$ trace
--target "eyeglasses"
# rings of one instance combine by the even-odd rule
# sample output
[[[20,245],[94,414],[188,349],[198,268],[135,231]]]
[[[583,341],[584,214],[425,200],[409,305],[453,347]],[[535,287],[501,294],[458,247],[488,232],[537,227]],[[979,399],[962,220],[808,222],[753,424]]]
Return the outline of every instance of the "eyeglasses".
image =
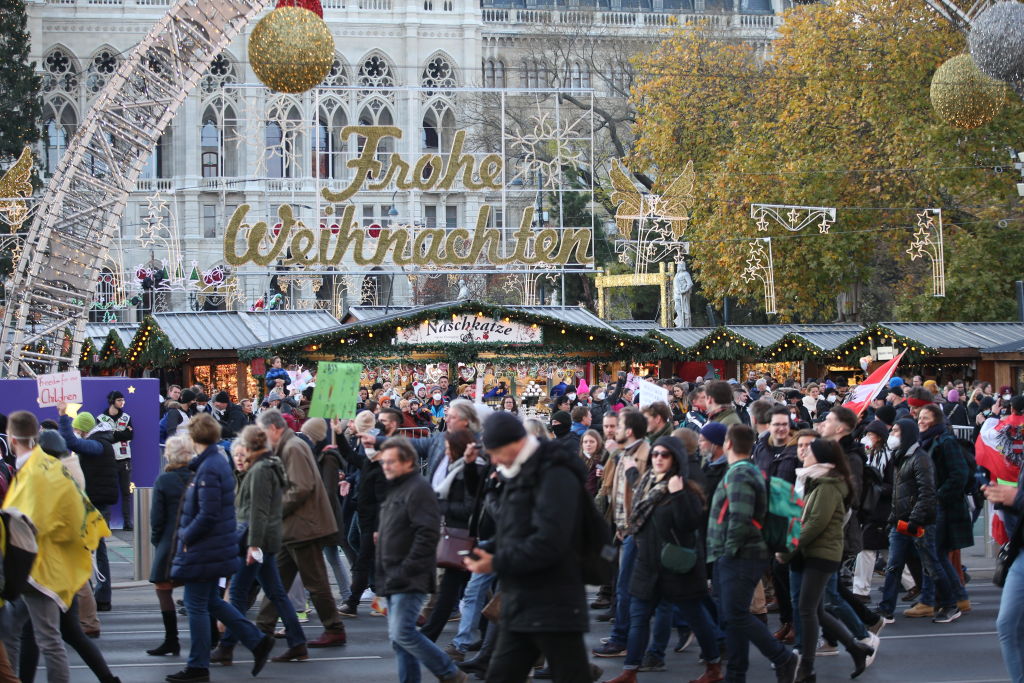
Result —
[[[654,457],[672,458],[674,456],[670,452],[663,450],[655,450],[657,451],[652,451],[651,456]]]

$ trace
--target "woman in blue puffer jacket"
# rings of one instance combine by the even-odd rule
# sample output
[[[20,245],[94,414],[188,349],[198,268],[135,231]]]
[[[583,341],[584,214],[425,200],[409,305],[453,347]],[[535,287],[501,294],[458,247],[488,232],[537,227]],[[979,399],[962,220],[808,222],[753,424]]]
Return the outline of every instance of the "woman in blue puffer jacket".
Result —
[[[186,669],[165,678],[171,683],[187,681],[208,681],[211,643],[211,616],[228,626],[254,654],[252,676],[257,675],[264,665],[274,644],[273,636],[264,635],[236,609],[222,599],[219,579],[233,574],[240,568],[239,548],[234,505],[235,480],[228,460],[216,445],[221,439],[221,427],[211,415],[202,412],[189,422],[188,431],[197,448],[203,449],[188,465],[195,473],[187,489],[182,503],[174,547],[175,551],[171,569],[171,578],[184,584],[184,601],[188,613],[191,644]]]

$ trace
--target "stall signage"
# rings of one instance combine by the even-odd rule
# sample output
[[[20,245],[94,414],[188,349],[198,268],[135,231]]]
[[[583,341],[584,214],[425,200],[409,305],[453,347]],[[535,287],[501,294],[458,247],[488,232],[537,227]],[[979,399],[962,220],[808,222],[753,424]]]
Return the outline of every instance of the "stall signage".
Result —
[[[396,343],[418,345],[440,343],[527,344],[542,343],[542,331],[540,327],[514,322],[506,322],[483,316],[465,314],[454,316],[450,319],[434,320],[426,320],[416,326],[403,328],[396,334]]]

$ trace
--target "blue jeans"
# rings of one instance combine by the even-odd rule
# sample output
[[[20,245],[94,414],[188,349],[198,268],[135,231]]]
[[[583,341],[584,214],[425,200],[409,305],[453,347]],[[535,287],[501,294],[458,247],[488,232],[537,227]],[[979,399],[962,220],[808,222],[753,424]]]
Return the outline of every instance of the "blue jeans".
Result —
[[[790,651],[772,635],[767,626],[750,613],[750,606],[756,585],[768,568],[768,559],[762,560],[722,557],[715,562],[713,582],[718,586],[719,606],[719,617],[723,624],[726,634],[726,648],[729,655],[725,679],[731,683],[744,683],[749,665],[749,646],[752,642],[766,658],[776,665],[786,664],[792,656]]]
[[[636,545],[633,536],[628,536],[623,541],[620,549],[619,570],[616,589],[615,622],[611,633],[609,643],[620,645],[626,645],[629,636],[630,608],[631,597],[629,591],[629,586],[633,569],[636,559]]]
[[[938,541],[938,537],[945,537],[946,516],[940,505],[936,521],[936,536],[935,549],[938,562],[938,570],[944,575],[948,585],[953,594],[953,601],[968,600],[967,591],[960,581],[959,574],[952,564],[949,557],[950,548],[945,547],[945,544]],[[927,596],[934,597],[935,587],[929,576],[925,575],[922,582],[922,600]],[[935,606],[934,602],[923,601],[925,604]]]
[[[96,580],[94,588],[94,596],[97,603],[110,603],[112,587],[110,577],[110,568],[107,548],[104,539],[100,538],[96,553],[96,560],[97,570],[103,579]],[[109,526],[110,520],[110,511],[109,507],[98,508]]]
[[[221,598],[221,591],[217,580],[198,582],[187,582],[184,586],[184,600],[188,618],[191,641],[187,666],[191,668],[208,669],[211,646],[211,615],[224,624],[250,649],[254,649],[264,636],[254,624],[247,619],[234,607]]]
[[[426,600],[426,593],[398,593],[387,596],[388,610],[388,635],[397,656],[398,672],[398,680],[402,683],[419,683],[421,679],[420,667],[421,663],[434,675],[440,679],[455,676],[458,670],[451,658],[420,632],[415,623]]]
[[[1010,569],[1002,592],[996,626],[1004,661],[1012,683],[1024,683],[1024,560],[1019,554]]]
[[[686,621],[681,617],[678,606],[666,601],[660,601],[657,606],[654,613],[654,618],[647,654],[660,661],[665,661],[666,653],[673,628],[688,628]]]
[[[691,600],[676,604],[663,601],[659,603],[634,597],[631,600],[631,610],[627,651],[624,670],[638,669],[650,635],[650,620],[657,610],[667,607],[666,611],[670,618],[676,610],[690,625],[697,637],[704,655],[711,661],[717,661],[720,656],[716,634],[710,622],[704,618],[704,610],[700,600]],[[660,659],[664,662],[664,648]]]
[[[275,554],[266,551],[263,563],[243,564],[240,570],[232,577],[229,592],[231,605],[243,614],[248,610],[250,592],[254,581],[258,581],[265,595],[265,599],[272,601],[276,607],[286,631],[286,637],[289,647],[295,647],[305,644],[306,639],[294,609],[283,586],[277,567]],[[239,640],[233,630],[227,628],[220,642],[226,646],[232,646]]]
[[[351,592],[351,575],[348,565],[342,560],[338,545],[331,544],[323,546],[323,553],[326,561],[334,574],[339,593],[339,597],[342,602],[349,600]]]
[[[889,542],[889,554],[882,599],[879,604],[879,611],[886,615],[893,614],[900,587],[900,578],[911,548],[916,549],[921,562],[923,575],[933,578],[923,580],[921,600],[924,604],[945,607],[954,606],[956,601],[950,589],[944,572],[940,570],[935,545],[935,525],[925,527],[925,535],[919,538],[902,535],[894,528],[890,531]],[[942,605],[936,605],[936,588],[941,597]],[[926,592],[926,588],[931,588],[931,593]]]
[[[496,578],[493,574],[472,574],[464,591],[462,611],[457,633],[451,643],[461,652],[466,652],[468,647],[473,641],[473,632],[479,620],[481,611],[485,605],[488,591]]]
[[[829,578],[824,595],[825,609],[842,622],[856,639],[863,639],[868,637],[868,633],[864,625],[850,604],[839,595],[838,588],[838,571]]]

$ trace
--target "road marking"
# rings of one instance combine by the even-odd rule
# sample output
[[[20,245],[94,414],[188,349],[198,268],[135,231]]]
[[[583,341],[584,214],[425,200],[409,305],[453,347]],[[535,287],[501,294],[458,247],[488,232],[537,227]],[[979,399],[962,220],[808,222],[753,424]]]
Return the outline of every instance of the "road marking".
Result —
[[[979,636],[986,636],[997,635],[998,631],[990,631],[988,632],[953,632],[926,634],[904,635],[888,636],[880,637],[881,640],[898,639],[918,639],[923,638],[946,637]],[[982,683],[984,682],[978,681],[974,683]]]
[[[165,667],[169,666],[176,667],[181,667],[181,661],[167,661],[169,662],[117,664],[107,664],[111,669],[124,668],[142,668]],[[339,661],[372,660],[382,660],[383,656],[347,656],[348,657],[312,658],[303,661],[312,663],[316,662]],[[69,669],[88,669],[88,665],[71,665]],[[237,664],[251,664],[253,660],[233,660]],[[45,669],[44,664],[38,667],[40,670]]]

